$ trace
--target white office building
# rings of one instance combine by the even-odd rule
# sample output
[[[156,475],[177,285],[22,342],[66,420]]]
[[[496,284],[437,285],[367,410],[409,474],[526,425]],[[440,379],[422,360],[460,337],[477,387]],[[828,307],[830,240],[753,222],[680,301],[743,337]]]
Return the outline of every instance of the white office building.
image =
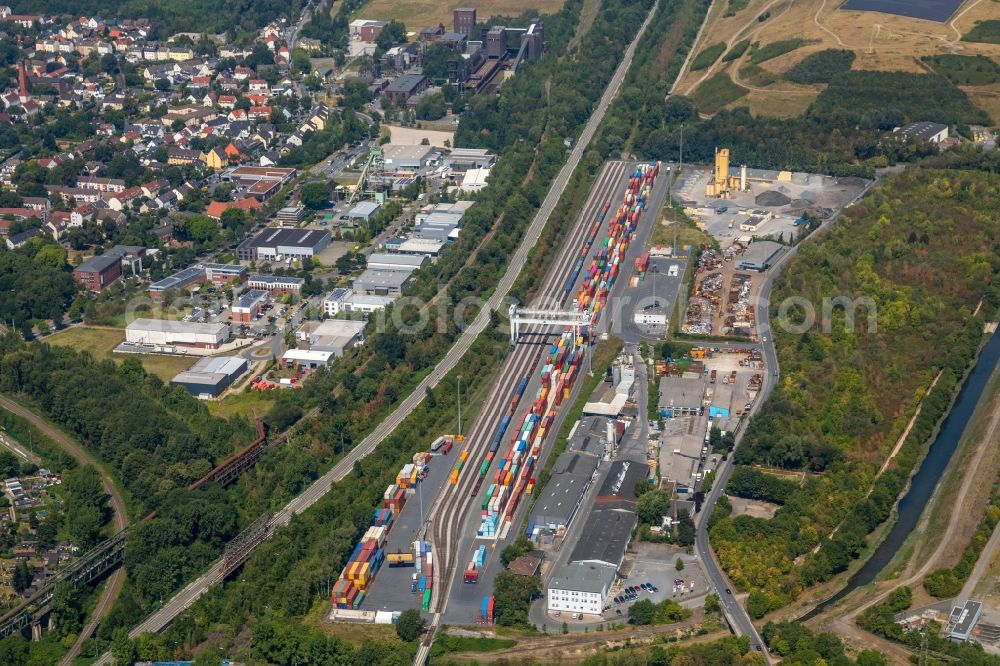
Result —
[[[336,316],[342,313],[361,313],[367,316],[378,311],[382,311],[395,300],[395,297],[374,295],[359,294],[350,289],[338,288],[332,291],[324,300],[323,304],[324,310],[328,316]]]
[[[616,575],[615,567],[604,564],[575,562],[565,566],[552,577],[547,590],[547,610],[592,615],[598,615],[602,613]]]
[[[126,328],[126,342],[138,345],[162,347],[190,347],[214,349],[219,347],[229,339],[230,333],[229,327],[221,323],[205,323],[139,318],[131,322]]]

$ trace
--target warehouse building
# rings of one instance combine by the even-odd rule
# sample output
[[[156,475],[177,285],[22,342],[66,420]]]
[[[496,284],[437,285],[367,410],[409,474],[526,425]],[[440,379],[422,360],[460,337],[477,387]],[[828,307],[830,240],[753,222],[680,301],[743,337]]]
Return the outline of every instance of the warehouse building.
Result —
[[[477,169],[469,169],[465,171],[463,179],[459,189],[466,192],[477,192],[487,186],[487,180],[492,170],[476,168]]]
[[[255,237],[244,242],[237,249],[237,256],[242,261],[281,261],[289,258],[302,260],[312,258],[328,247],[332,237],[329,231],[303,229],[267,228]]]
[[[249,276],[247,284],[250,289],[261,290],[267,291],[272,294],[299,294],[303,285],[305,280],[298,277],[254,274]]]
[[[199,359],[191,368],[176,375],[171,381],[172,386],[181,386],[194,396],[203,399],[216,397],[247,371],[249,366],[249,360],[240,357],[226,356],[224,357],[211,357]]]
[[[255,320],[260,317],[263,312],[263,308],[268,300],[269,292],[261,289],[251,289],[239,296],[232,306],[232,311],[233,321],[246,323]]]
[[[751,244],[743,254],[739,258],[737,268],[743,270],[750,270],[763,271],[770,267],[776,258],[781,254],[783,247],[781,244],[771,241],[758,241]]]
[[[309,321],[304,324],[297,333],[297,339],[306,344],[310,350],[329,351],[336,357],[341,357],[346,349],[364,342],[363,332],[368,322],[363,321],[330,319],[321,322]]]
[[[230,330],[227,325],[220,323],[202,323],[140,318],[130,323],[126,328],[126,342],[138,345],[150,345],[158,347],[188,347],[210,349],[217,349],[230,338]]]
[[[560,455],[554,463],[549,480],[534,506],[529,522],[534,537],[537,528],[539,537],[543,531],[559,536],[563,534],[575,517],[587,491],[594,479],[600,459],[599,457],[568,451]]]
[[[402,170],[409,171],[415,171],[426,167],[438,152],[433,146],[425,145],[386,144],[383,148],[383,156],[386,171],[393,172]]]
[[[624,556],[637,525],[637,517],[634,511],[624,508],[601,507],[597,502],[588,516],[580,537],[570,555],[569,562],[578,562],[594,564],[603,564],[618,569],[624,560]]]
[[[401,295],[402,290],[412,277],[412,271],[402,270],[386,270],[366,269],[362,274],[353,280],[351,287],[355,292],[372,295],[397,297]]]
[[[332,291],[324,300],[323,304],[324,310],[328,316],[336,316],[342,313],[361,313],[367,316],[378,311],[382,311],[395,300],[395,297],[363,294],[358,294],[351,289],[337,288]]]
[[[903,136],[917,138],[931,143],[940,144],[948,138],[949,134],[949,127],[943,124],[926,121],[914,122],[894,130],[894,132]]]
[[[471,169],[490,169],[496,163],[496,156],[486,149],[466,148],[455,148],[445,159],[445,163],[452,172],[465,172]]]
[[[407,73],[398,77],[387,86],[384,91],[384,96],[391,102],[397,105],[403,104],[413,96],[422,92],[428,88],[430,84],[430,79],[422,73]],[[386,156],[386,166],[389,166],[388,156]]]
[[[315,369],[321,367],[328,367],[331,361],[335,356],[333,351],[297,349],[290,349],[282,355],[282,363],[288,368],[305,367],[303,368]]]
[[[368,257],[367,264],[367,268],[379,270],[406,270],[410,271],[418,269],[422,267],[430,261],[426,256],[417,256],[386,253],[373,253]]]
[[[396,247],[396,251],[401,254],[405,254],[430,257],[437,257],[443,249],[448,243],[448,241],[417,238],[411,238],[402,241]]]
[[[600,564],[576,562],[561,568],[552,578],[549,583],[546,596],[548,612],[559,612],[580,613],[590,615],[600,615],[605,607],[611,589],[616,577],[616,567]]]
[[[372,217],[380,207],[379,203],[372,201],[366,201],[359,203],[350,210],[346,214],[351,220],[370,221]]]
[[[151,284],[147,291],[153,300],[161,300],[164,293],[171,290],[176,291],[197,286],[207,281],[212,282],[216,287],[231,283],[241,283],[245,281],[248,271],[247,267],[236,264],[205,263],[207,264],[198,264],[181,270],[169,276]]]
[[[688,415],[702,415],[703,408],[705,384],[701,378],[687,378],[674,375],[662,377],[660,381],[659,392],[659,413],[662,418],[671,418]]]

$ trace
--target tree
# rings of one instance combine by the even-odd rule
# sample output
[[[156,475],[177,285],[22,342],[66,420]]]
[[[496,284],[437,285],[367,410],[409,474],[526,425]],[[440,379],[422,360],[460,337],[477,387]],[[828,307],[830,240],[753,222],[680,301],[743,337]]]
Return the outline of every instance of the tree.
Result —
[[[426,95],[418,101],[415,111],[417,119],[426,120],[436,120],[442,118],[446,112],[446,107],[443,95],[439,93]]]
[[[427,47],[422,58],[423,71],[429,77],[435,79],[443,79],[448,77],[448,61],[455,55],[450,49],[441,43],[434,43]]]
[[[293,71],[297,73],[308,74],[311,70],[311,64],[308,53],[305,49],[296,47],[291,54],[291,67]]]
[[[301,201],[304,206],[311,210],[318,210],[323,208],[328,205],[330,193],[325,183],[321,182],[311,182],[302,186],[301,191]]]
[[[719,612],[721,608],[718,596],[714,594],[709,594],[705,597],[704,606],[704,611],[707,613]]]
[[[31,585],[33,576],[29,569],[26,561],[22,559],[16,563],[12,576],[11,584],[15,591],[20,594]]]
[[[678,572],[683,571],[684,567],[684,563],[681,557],[678,557],[675,563],[675,568]]]
[[[425,629],[425,622],[419,610],[411,608],[403,611],[398,618],[396,625],[396,632],[400,639],[408,642],[413,641],[418,639]]]
[[[663,491],[657,490],[652,490],[642,493],[638,498],[636,506],[636,513],[641,523],[651,525],[660,525],[663,517],[666,515],[669,505],[669,500],[667,496]]]
[[[219,666],[222,661],[220,653],[219,647],[213,643],[209,643],[195,655],[192,666]]]
[[[689,513],[685,511],[680,515],[677,525],[677,541],[680,546],[690,546],[694,544],[695,538],[695,528],[694,523]]]
[[[636,602],[629,608],[628,615],[631,622],[637,625],[648,625],[653,624],[656,614],[656,608],[653,602],[647,598]]]
[[[112,654],[114,658],[116,666],[132,666],[137,657],[137,650],[135,644],[128,636],[128,630],[124,627],[119,627],[113,630],[112,639]]]

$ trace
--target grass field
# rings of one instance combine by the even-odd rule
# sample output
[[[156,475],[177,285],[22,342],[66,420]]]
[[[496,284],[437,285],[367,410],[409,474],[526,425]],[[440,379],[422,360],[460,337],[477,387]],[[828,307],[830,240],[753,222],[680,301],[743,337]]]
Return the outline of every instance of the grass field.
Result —
[[[246,391],[238,393],[230,394],[220,401],[208,401],[207,404],[213,415],[228,418],[234,415],[245,417],[254,412],[261,417],[268,413],[276,401],[276,391],[263,392],[255,391]],[[246,377],[242,383],[246,384]]]
[[[80,351],[86,351],[98,359],[112,359],[120,364],[127,356],[120,354],[112,354],[113,349],[125,338],[123,329],[76,326],[46,338],[44,342],[56,346],[68,346]],[[152,355],[135,355],[142,363],[147,372],[157,375],[167,383],[178,373],[190,367],[196,359],[191,357]]]
[[[746,93],[745,89],[735,84],[726,72],[722,72],[703,82],[696,90],[692,98],[699,111],[712,115],[727,105],[743,97]]]
[[[528,10],[536,10],[541,14],[554,13],[562,7],[562,0],[497,0],[490,2],[475,0],[452,3],[445,3],[432,0],[372,0],[355,13],[354,18],[361,18],[381,20],[397,20],[403,22],[409,31],[418,32],[422,28],[442,24],[450,31],[453,26],[453,16],[452,11],[456,6],[477,8],[477,21],[482,22],[492,17],[505,16],[517,16]]]
[[[762,62],[760,52],[767,56],[769,46],[793,37],[810,42],[790,52],[766,60],[767,69],[781,76],[811,54],[828,49],[851,50],[856,55],[852,69],[916,72],[927,72],[921,57],[953,53],[961,55],[981,55],[1000,60],[1000,21],[995,21],[996,2],[967,0],[956,13],[952,23],[939,23],[873,12],[842,11],[837,3],[821,0],[799,0],[793,3],[776,3],[772,0],[749,0],[746,9],[731,15],[727,14],[727,3],[717,3],[711,13],[701,39],[693,48],[696,54],[721,41],[729,47],[724,57],[703,71],[687,71],[677,87],[682,94],[692,95],[699,85],[724,69],[732,51],[739,52],[743,44],[759,43],[755,64]],[[790,108],[805,108],[820,88],[810,95],[796,94],[792,105],[756,103],[753,93],[748,98],[753,112],[771,116],[788,117]],[[997,119],[990,93],[1000,91],[999,82],[973,95],[977,103]],[[751,55],[753,50],[748,49],[737,61],[741,66]],[[761,22],[756,17],[770,11],[770,17]],[[773,84],[775,89],[787,87],[784,81]],[[969,42],[970,37],[978,40],[974,45]]]

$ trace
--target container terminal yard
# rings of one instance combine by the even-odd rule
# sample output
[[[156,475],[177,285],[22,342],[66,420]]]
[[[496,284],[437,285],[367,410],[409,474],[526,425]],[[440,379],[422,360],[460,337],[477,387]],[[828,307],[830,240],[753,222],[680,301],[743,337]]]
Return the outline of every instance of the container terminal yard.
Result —
[[[559,407],[575,400],[581,382],[565,382],[587,371],[586,345],[575,350],[581,341],[562,331],[529,326],[501,368],[499,382],[472,427],[463,445],[471,454],[455,485],[445,486],[428,515],[428,540],[435,546],[435,580],[433,607],[449,622],[471,622],[479,619],[476,615],[499,570],[499,551],[516,537],[528,503],[524,495],[533,479],[532,469],[541,467],[567,412]],[[581,305],[591,309],[597,322],[590,334],[609,329],[611,315],[602,316],[603,298],[598,298],[590,263],[607,243],[611,246],[628,236],[630,241],[617,265],[631,272],[667,195],[667,174],[657,178],[655,165],[639,165],[613,162],[606,165],[565,242],[534,303],[567,309]],[[639,178],[649,187],[638,215],[623,221],[617,214],[620,206],[627,206],[629,184],[639,167],[648,171]],[[618,276],[618,269],[607,268],[606,278],[613,275],[610,293],[603,296],[619,295],[628,283],[628,275]],[[485,545],[485,559],[475,569],[476,586],[464,583],[479,548]],[[527,431],[536,431],[530,442],[520,435],[524,426],[521,419],[531,421]],[[552,373],[555,360],[562,364],[563,372],[553,378]],[[555,404],[559,382],[563,382],[562,404]],[[544,426],[550,437],[539,437],[537,430]],[[511,486],[504,485],[509,470]],[[503,479],[497,477],[503,463]],[[542,374],[549,374],[547,387]],[[512,467],[520,463],[516,476]],[[614,238],[606,242],[609,230]]]
[[[542,466],[566,414],[562,407],[576,399],[579,375],[588,371],[586,355],[590,336],[608,330],[612,316],[630,318],[631,312],[603,311],[608,298],[622,295],[667,194],[667,174],[658,177],[657,164],[606,163],[581,213],[563,243],[533,305],[542,309],[585,309],[594,315],[593,331],[572,332],[539,325],[522,326],[518,342],[505,361],[497,382],[463,442],[443,447],[432,445],[423,476],[407,488],[404,503],[395,503],[394,523],[383,541],[385,563],[366,582],[365,593],[355,606],[335,598],[334,607],[358,609],[364,614],[394,612],[411,607],[444,614],[448,623],[489,623],[493,580],[499,570],[499,551],[516,537],[528,506],[536,469]],[[433,555],[422,557],[420,572],[410,564],[416,558],[413,544]],[[336,610],[335,619],[351,620],[351,611]],[[388,488],[386,506],[399,489]]]

